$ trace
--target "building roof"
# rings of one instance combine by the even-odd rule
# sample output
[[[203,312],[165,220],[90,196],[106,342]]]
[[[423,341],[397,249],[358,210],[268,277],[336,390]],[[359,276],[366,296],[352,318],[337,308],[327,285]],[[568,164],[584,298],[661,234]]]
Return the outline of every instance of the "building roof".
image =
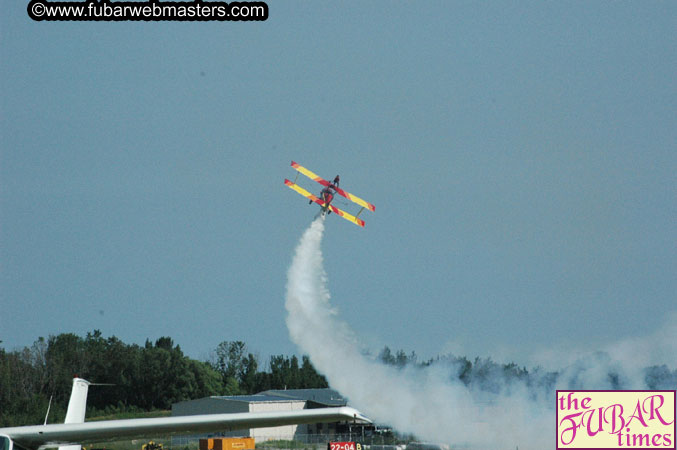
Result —
[[[304,401],[308,402],[311,406],[320,407],[325,406],[330,407],[347,406],[347,400],[336,391],[332,389],[301,389],[279,390],[270,390],[251,395],[223,396],[213,396],[210,398],[250,403],[275,402]]]
[[[293,398],[284,396],[276,395],[270,395],[266,392],[261,393],[250,395],[224,396],[212,396],[211,398],[250,403],[273,402],[303,401],[304,399]]]
[[[292,399],[304,400],[315,404],[318,406],[325,406],[334,407],[347,405],[347,401],[338,391],[327,388],[323,388],[321,389],[301,389],[279,390],[270,390],[262,392],[260,394],[277,396]]]

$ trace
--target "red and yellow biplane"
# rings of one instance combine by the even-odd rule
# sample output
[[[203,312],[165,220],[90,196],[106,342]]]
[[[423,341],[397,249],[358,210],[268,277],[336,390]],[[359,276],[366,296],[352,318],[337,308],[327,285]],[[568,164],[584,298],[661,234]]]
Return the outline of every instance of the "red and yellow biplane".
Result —
[[[365,222],[358,217],[365,208],[375,212],[374,205],[342,189],[338,186],[340,180],[338,174],[331,183],[316,174],[295,162],[291,161],[291,166],[300,173],[324,186],[324,188],[319,197],[312,194],[297,184],[298,176],[298,172],[294,183],[285,178],[285,185],[310,200],[309,204],[316,203],[322,207],[322,214],[329,214],[333,212],[339,216],[359,226],[364,227]],[[330,204],[336,193],[359,205],[363,208],[354,216]]]

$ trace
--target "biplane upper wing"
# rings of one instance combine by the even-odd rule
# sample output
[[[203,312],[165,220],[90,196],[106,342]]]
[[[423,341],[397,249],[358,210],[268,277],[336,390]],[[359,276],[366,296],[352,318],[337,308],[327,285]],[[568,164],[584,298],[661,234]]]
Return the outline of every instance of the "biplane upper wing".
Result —
[[[335,187],[336,192],[340,195],[350,200],[359,205],[372,211],[375,211],[375,205],[372,204],[342,189]],[[291,166],[296,170],[311,179],[325,186],[329,186],[331,183],[328,181],[318,176],[318,175],[304,167],[293,161],[292,160]]]
[[[294,190],[301,195],[309,199],[323,207],[325,207],[325,203],[320,199],[303,188],[285,178],[285,185]],[[365,222],[357,217],[350,214],[330,204],[328,207],[330,210],[339,216],[359,226],[363,227],[365,226]]]

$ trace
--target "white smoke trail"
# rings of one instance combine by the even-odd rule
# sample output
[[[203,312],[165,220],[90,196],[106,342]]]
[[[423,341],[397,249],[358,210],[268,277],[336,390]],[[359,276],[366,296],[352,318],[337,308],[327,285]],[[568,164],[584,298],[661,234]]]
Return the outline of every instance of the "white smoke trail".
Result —
[[[528,401],[527,394],[496,398],[490,404],[479,401],[471,391],[461,383],[450,380],[447,373],[434,369],[420,370],[412,368],[398,370],[371,359],[362,352],[355,335],[348,325],[340,320],[330,303],[330,295],[326,285],[327,277],[323,267],[323,259],[320,246],[324,230],[324,218],[320,217],[304,233],[297,247],[288,274],[286,306],[288,312],[287,323],[292,340],[309,356],[317,370],[326,376],[331,386],[350,399],[351,405],[359,409],[377,422],[391,425],[400,432],[411,433],[421,439],[476,448],[508,449],[521,448],[551,448],[554,437],[553,412],[547,413]]]
[[[677,359],[677,313],[668,314],[666,323],[656,325],[654,333],[643,338],[623,339],[597,352],[589,351],[578,353],[551,350],[549,358],[559,365],[555,379],[542,372],[542,380],[536,372],[530,382],[508,381],[498,373],[490,373],[480,380],[499,387],[501,394],[492,394],[480,389],[470,388],[450,374],[450,366],[433,365],[424,369],[408,366],[400,370],[367,356],[351,328],[340,319],[331,305],[320,245],[324,230],[324,218],[320,217],[305,231],[297,247],[289,270],[286,296],[287,324],[292,340],[310,357],[316,369],[326,376],[331,386],[349,398],[351,404],[379,423],[391,425],[398,431],[412,434],[421,439],[479,449],[539,449],[552,448],[555,437],[554,415],[555,389],[618,389],[619,382],[623,389],[647,389],[644,369],[649,365],[671,363]],[[541,354],[541,361],[549,359]]]

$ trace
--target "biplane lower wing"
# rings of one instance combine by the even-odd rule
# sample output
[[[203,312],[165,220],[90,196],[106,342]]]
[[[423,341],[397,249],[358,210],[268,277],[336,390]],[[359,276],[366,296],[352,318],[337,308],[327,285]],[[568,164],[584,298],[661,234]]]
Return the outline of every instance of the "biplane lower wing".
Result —
[[[325,209],[325,203],[316,196],[312,194],[303,188],[285,178],[285,185],[292,189],[301,195],[316,203]],[[339,216],[359,226],[364,227],[366,222],[330,204],[328,207],[330,210]]]
[[[293,161],[292,160],[291,166],[296,170],[311,179],[317,182],[326,187],[330,185],[330,182],[318,176],[318,175],[304,167]],[[372,204],[342,189],[335,187],[336,192],[340,195],[363,207],[368,209],[375,212],[375,205]]]
[[[363,227],[365,226],[365,222],[361,219],[346,212],[330,204],[329,207],[330,210],[339,216],[359,226]]]

